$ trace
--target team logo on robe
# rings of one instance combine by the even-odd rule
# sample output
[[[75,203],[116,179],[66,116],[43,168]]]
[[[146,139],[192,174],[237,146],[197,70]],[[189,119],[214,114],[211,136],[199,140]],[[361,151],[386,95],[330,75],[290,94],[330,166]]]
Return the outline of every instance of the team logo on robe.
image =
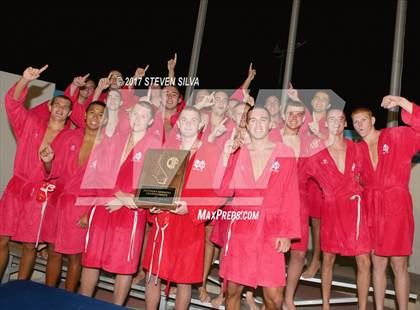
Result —
[[[383,154],[385,154],[389,153],[389,145],[385,144],[383,146]]]
[[[202,160],[196,159],[193,164],[193,170],[202,172],[205,168],[206,167],[206,163],[205,160]]]
[[[273,164],[271,168],[271,171],[275,172],[279,172],[278,171],[280,167],[280,163],[276,160]]]
[[[92,161],[89,165],[90,168],[95,169],[96,169],[97,164],[97,160],[93,160],[95,161]]]
[[[167,161],[167,163],[166,164],[169,169],[173,169],[178,165],[179,161],[179,159],[175,157],[170,157]]]
[[[356,163],[353,163],[351,167],[351,169],[354,173],[356,167]]]
[[[321,164],[326,165],[328,164],[328,160],[327,159],[323,159],[321,162]]]
[[[71,145],[70,148],[71,151],[73,151],[77,148],[76,147],[75,145]]]
[[[132,160],[134,162],[139,162],[143,156],[141,152],[137,152],[139,153],[134,154]]]

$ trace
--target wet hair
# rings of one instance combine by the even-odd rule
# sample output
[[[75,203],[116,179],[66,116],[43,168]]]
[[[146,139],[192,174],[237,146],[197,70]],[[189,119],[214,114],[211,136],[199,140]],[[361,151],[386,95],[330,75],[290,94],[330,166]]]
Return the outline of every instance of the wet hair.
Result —
[[[315,96],[315,95],[319,93],[323,93],[327,95],[328,96],[328,100],[331,101],[331,98],[330,91],[329,91],[325,89],[319,89],[318,91],[317,89],[313,95],[314,98]]]
[[[86,111],[87,113],[91,108],[92,106],[96,105],[104,107],[105,110],[106,108],[106,104],[104,102],[100,101],[96,100],[98,101],[93,101],[87,106]]]
[[[286,112],[289,106],[297,107],[301,107],[305,109],[306,111],[306,106],[302,102],[289,99],[286,102],[284,109],[284,112]]]
[[[109,89],[108,91],[107,98],[110,92],[114,92],[118,93],[118,94],[120,98],[121,101],[122,99],[122,94],[120,90],[118,89]]]
[[[247,124],[249,121],[250,113],[255,110],[257,109],[264,110],[267,114],[270,122],[271,120],[271,116],[269,112],[265,107],[261,106],[253,106],[247,111],[246,120]]]
[[[167,85],[163,87],[162,86],[162,90],[166,90],[164,89],[171,87],[175,88],[179,96],[181,95],[180,91],[177,85],[176,84],[174,85],[170,84],[172,85]]]
[[[121,77],[123,77],[123,73],[118,69],[111,69],[108,74],[108,75],[112,73],[110,72],[117,72],[121,74]]]
[[[55,103],[56,99],[60,99],[59,98],[69,101],[70,104],[69,107],[70,112],[72,110],[72,106],[73,104],[70,98],[64,95],[56,95],[58,96],[54,96],[51,100],[50,104],[51,106]]]
[[[180,113],[180,117],[184,112],[188,111],[192,111],[198,114],[201,121],[201,115],[200,111],[196,108],[192,106],[186,106]]]
[[[354,109],[351,114],[352,119],[354,115],[360,113],[368,113],[369,117],[373,117],[373,113],[372,110],[366,107],[359,107],[355,109]]]
[[[343,109],[337,106],[333,106],[326,112],[326,116],[328,119],[328,115],[333,111],[341,111],[345,118],[346,118],[346,117],[345,113]]]
[[[149,102],[145,101],[139,101],[134,104],[145,108],[149,111],[150,117],[150,119],[154,119],[155,114],[155,110],[151,104]],[[133,107],[134,109],[134,106]]]
[[[96,83],[93,79],[89,78],[87,80],[86,78],[85,84],[89,82],[92,82],[94,86],[95,87],[96,87]]]
[[[251,108],[251,106],[247,103],[239,101],[233,106],[232,110],[233,109],[235,109],[240,106],[244,107],[248,107]]]
[[[90,108],[91,110],[94,105],[101,106],[104,108],[103,116],[106,118],[108,118],[108,109],[106,108],[106,104],[104,102],[96,100],[97,101],[93,101],[87,106],[86,111],[86,113],[89,112]]]

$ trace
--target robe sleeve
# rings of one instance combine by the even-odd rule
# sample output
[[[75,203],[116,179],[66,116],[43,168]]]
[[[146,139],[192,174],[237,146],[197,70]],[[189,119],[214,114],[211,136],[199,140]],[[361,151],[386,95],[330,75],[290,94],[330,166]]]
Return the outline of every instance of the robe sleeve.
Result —
[[[412,156],[413,156],[418,152],[420,151],[420,130],[418,131],[413,129],[412,127],[401,126],[396,128],[398,131],[396,137],[396,139],[400,140],[403,145],[402,151],[407,151]]]
[[[268,190],[262,206],[262,210],[264,214],[264,228],[266,232],[265,236],[273,236],[277,238],[298,239],[301,237],[300,202],[300,197],[298,184],[297,167],[295,158],[279,158],[278,160],[283,167],[272,183],[271,182],[269,190]]]
[[[401,116],[404,123],[410,126],[414,129],[418,131],[420,131],[420,106],[416,105],[413,101],[412,103],[413,109],[412,113],[407,112],[405,109],[402,109]]]
[[[14,101],[13,94],[16,87],[16,83],[7,93],[5,99],[5,105],[6,113],[12,128],[17,139],[21,136],[24,129],[29,116],[29,111],[24,107],[24,103],[28,91],[28,87],[25,87],[19,99]]]
[[[74,102],[72,109],[72,112],[70,116],[71,121],[78,127],[81,128],[85,128],[86,125],[85,122],[86,113],[85,106],[77,102]]]
[[[49,108],[48,106],[50,101],[48,100],[30,109],[29,112],[31,114],[39,116],[40,118],[48,120],[50,117],[50,113]]]
[[[234,92],[230,97],[231,100],[236,100],[242,102],[243,102],[244,98],[244,96],[242,86],[240,87],[234,91]]]

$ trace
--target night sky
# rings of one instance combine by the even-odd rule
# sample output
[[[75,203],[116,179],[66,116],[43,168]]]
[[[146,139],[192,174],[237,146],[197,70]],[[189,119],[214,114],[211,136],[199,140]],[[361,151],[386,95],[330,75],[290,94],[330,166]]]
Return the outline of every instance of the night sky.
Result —
[[[57,89],[63,90],[72,80],[74,76],[90,73],[96,79],[107,75],[110,69],[118,68],[126,75],[132,75],[137,66],[150,65],[147,76],[167,76],[166,63],[174,52],[178,52],[177,76],[187,76],[199,4],[198,1],[151,1],[147,3],[127,4],[122,5],[118,2],[113,6],[106,2],[101,6],[77,5],[71,2],[53,6],[32,2],[23,4],[17,1],[2,14],[2,52],[0,69],[19,74],[28,66],[40,67],[47,62],[50,66],[41,79],[57,82]],[[297,41],[305,44],[296,49],[292,82],[297,89],[332,89],[346,101],[346,113],[358,106],[365,105],[372,108],[378,119],[378,127],[385,127],[387,113],[379,107],[381,98],[389,92],[396,6],[396,1],[316,1],[302,0],[301,5]],[[198,70],[201,88],[237,88],[246,76],[249,64],[253,62],[257,75],[251,87],[253,95],[257,94],[259,89],[269,89],[278,87],[281,62],[273,53],[274,46],[286,49],[292,1],[253,1],[254,5],[240,1],[221,1],[209,0],[206,23]],[[409,0],[405,41],[404,66],[402,84],[402,95],[420,103],[420,89],[418,85],[418,75],[420,71],[419,54],[420,6],[419,1]]]

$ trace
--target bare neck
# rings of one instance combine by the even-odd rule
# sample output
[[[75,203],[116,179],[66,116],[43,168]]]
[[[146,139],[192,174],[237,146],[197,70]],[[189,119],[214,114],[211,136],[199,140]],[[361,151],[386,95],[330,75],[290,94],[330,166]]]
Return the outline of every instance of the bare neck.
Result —
[[[263,150],[273,145],[269,139],[267,135],[265,138],[261,139],[251,139],[250,147],[255,150]]]
[[[375,129],[372,129],[370,133],[363,138],[364,141],[368,144],[377,143],[380,133],[380,131]]]
[[[211,123],[213,126],[217,126],[218,125],[223,121],[224,117],[224,116],[216,114],[217,113],[212,113],[211,116]]]
[[[299,132],[299,129],[301,128],[292,129],[286,126],[281,130],[282,135],[288,135],[297,136]]]
[[[341,149],[346,147],[346,142],[343,133],[342,133],[338,135],[330,135],[328,138],[328,144],[330,148],[335,149]]]
[[[64,128],[65,124],[65,121],[58,121],[51,118],[50,117],[48,124],[48,128],[54,131],[60,131]]]
[[[193,136],[189,137],[182,136],[181,143],[181,149],[186,150],[190,150],[193,146],[197,139],[198,134]]]
[[[146,131],[141,131],[135,132],[133,131],[131,135],[132,135],[133,143],[134,145],[138,143],[146,134]]]

